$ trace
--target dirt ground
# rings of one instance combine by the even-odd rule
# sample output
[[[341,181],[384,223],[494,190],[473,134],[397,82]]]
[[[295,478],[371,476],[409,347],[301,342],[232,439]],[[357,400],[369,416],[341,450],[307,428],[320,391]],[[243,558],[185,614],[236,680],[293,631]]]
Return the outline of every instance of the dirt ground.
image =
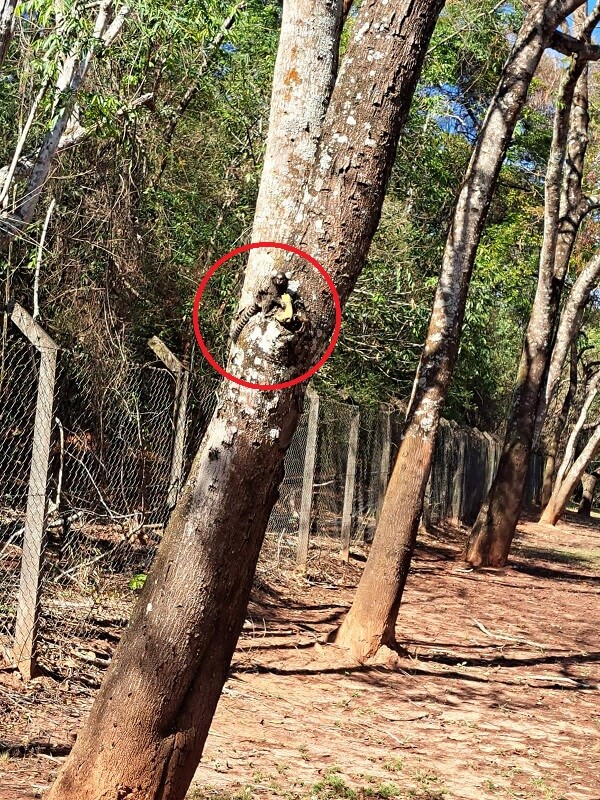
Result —
[[[544,800],[600,800],[600,521],[583,526],[573,514],[555,529],[526,521],[521,524],[510,568],[482,574],[466,570],[455,560],[465,534],[449,528],[422,535],[398,624],[398,638],[407,649],[397,668],[361,667],[346,662],[337,647],[318,643],[347,610],[364,561],[364,552],[357,548],[348,566],[338,561],[333,552],[322,554],[309,580],[285,571],[271,575],[256,588],[242,637],[189,798],[199,800],[214,798],[310,800],[388,798],[423,800],[501,798],[528,798]],[[27,689],[13,673],[0,671],[0,800],[22,800],[44,796],[89,706],[101,672],[88,673],[39,678]]]

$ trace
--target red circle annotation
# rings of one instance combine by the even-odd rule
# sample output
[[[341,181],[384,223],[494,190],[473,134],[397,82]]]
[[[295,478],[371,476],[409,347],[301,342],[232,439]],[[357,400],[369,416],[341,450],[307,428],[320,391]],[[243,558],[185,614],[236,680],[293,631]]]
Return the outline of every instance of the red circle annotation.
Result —
[[[305,252],[291,245],[277,242],[254,242],[236,248],[223,256],[212,265],[200,282],[194,300],[192,317],[195,334],[198,344],[204,357],[217,372],[226,379],[244,387],[265,391],[270,391],[286,389],[309,379],[321,368],[332,354],[340,334],[342,313],[340,298],[332,278],[320,263],[314,258]],[[335,310],[335,323],[331,340],[325,352],[318,362],[302,375],[290,380],[274,384],[264,384],[252,383],[229,373],[223,366],[216,361],[210,352],[202,336],[199,321],[199,311],[202,297],[210,279],[219,268],[229,260],[245,252],[259,248],[276,248],[290,252],[304,259],[320,273],[332,294]]]

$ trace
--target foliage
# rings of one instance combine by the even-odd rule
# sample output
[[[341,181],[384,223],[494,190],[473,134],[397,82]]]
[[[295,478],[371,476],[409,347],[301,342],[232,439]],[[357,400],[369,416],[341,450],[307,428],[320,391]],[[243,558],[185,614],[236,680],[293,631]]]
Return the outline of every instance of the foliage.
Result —
[[[348,304],[340,343],[334,357],[318,378],[325,388],[354,396],[363,402],[409,396],[427,324],[453,205],[474,141],[509,47],[510,38],[521,18],[521,8],[487,4],[476,6],[458,1],[448,4],[436,30],[411,114],[401,143],[378,234],[359,284]],[[543,171],[549,137],[549,116],[528,108],[530,122],[515,138],[484,237],[467,307],[460,356],[447,403],[445,415],[486,428],[497,427],[510,395],[523,327],[534,287],[541,226],[540,191],[530,187],[529,174],[533,168]]]
[[[40,278],[41,319],[61,344],[88,358],[104,377],[117,356],[130,355],[145,361],[150,357],[145,341],[159,334],[174,351],[188,358],[195,347],[189,315],[198,280],[215,259],[248,239],[260,173],[281,5],[273,0],[249,0],[238,12],[219,49],[211,44],[236,4],[193,0],[174,6],[161,0],[142,0],[128,19],[116,47],[97,54],[89,77],[77,99],[76,120],[88,130],[86,142],[61,155],[32,229],[11,250],[4,289],[31,308],[37,237],[51,195],[58,201],[48,231]],[[332,358],[316,378],[321,392],[371,403],[409,397],[431,306],[453,204],[480,124],[523,12],[523,5],[450,0],[439,20],[394,167],[378,233],[364,271],[346,309],[340,342]],[[488,429],[498,428],[510,396],[522,337],[534,291],[542,224],[543,182],[560,63],[546,55],[514,137],[479,250],[468,303],[460,352],[445,415]],[[44,80],[54,80],[67,54],[88,48],[92,16],[77,15],[74,0],[65,3],[59,36],[55,5],[43,0],[28,0],[20,6],[16,37],[0,78],[0,154],[8,164],[24,121]],[[212,280],[201,320],[209,345],[217,354],[225,352],[231,310],[235,305],[243,262],[238,258]],[[51,119],[54,92],[47,90],[27,138],[25,153],[37,147]],[[598,242],[598,222],[590,217],[575,255],[575,271],[586,262]],[[180,104],[191,85],[196,94],[180,118]],[[344,33],[342,51],[356,19],[351,11]],[[178,125],[169,135],[172,118]]]
[[[143,573],[133,575],[128,584],[129,589],[133,591],[140,591],[144,586],[147,578],[147,574]]]

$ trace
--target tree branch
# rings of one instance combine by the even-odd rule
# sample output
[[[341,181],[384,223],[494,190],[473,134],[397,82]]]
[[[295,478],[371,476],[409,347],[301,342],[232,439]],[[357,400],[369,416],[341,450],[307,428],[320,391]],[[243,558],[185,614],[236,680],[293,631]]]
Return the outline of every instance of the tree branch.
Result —
[[[6,55],[12,38],[14,27],[14,12],[16,4],[16,0],[0,0],[0,67],[4,61]]]
[[[232,10],[228,17],[224,20],[218,32],[208,45],[204,55],[204,61],[198,72],[196,79],[188,88],[171,114],[163,136],[165,153],[159,167],[155,182],[158,183],[166,167],[168,156],[168,149],[173,139],[178,123],[199,91],[201,79],[212,61],[214,55],[224,41],[226,33],[232,28],[239,12],[246,8],[246,0],[241,0]]]
[[[35,156],[31,159],[32,163],[24,195],[18,201],[14,213],[5,212],[0,215],[0,252],[6,247],[11,238],[33,219],[36,207],[70,121],[76,96],[86,76],[91,61],[98,45],[108,47],[115,41],[130,10],[125,4],[120,8],[109,24],[109,16],[112,9],[112,0],[101,0],[94,25],[94,30],[91,42],[81,57],[71,53],[66,59],[56,82],[56,94],[53,111],[57,115],[53,127],[46,135]],[[4,184],[3,194],[8,194],[12,177],[10,170]],[[19,159],[18,157],[12,173],[17,171]]]
[[[556,30],[549,41],[549,48],[553,49],[565,56],[577,56],[583,60],[592,61],[600,60],[600,47],[596,45],[583,41],[570,35]]]

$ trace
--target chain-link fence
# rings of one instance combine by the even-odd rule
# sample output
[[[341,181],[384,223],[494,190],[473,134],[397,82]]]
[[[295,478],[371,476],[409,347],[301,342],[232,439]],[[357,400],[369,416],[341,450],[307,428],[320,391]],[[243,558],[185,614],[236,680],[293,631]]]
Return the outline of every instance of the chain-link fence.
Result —
[[[149,342],[158,358],[141,365],[128,362],[94,370],[82,355],[61,351],[55,377],[56,346],[27,314],[19,307],[3,332],[0,371],[0,638],[6,657],[15,657],[23,674],[32,673],[37,662],[62,673],[87,661],[108,659],[157,548],[172,506],[216,405],[216,380],[196,369],[187,370],[157,338]],[[294,558],[304,570],[318,569],[320,553],[335,540],[346,555],[353,542],[371,540],[400,438],[403,413],[390,407],[360,407],[310,395],[285,461],[285,476],[269,522],[262,558],[263,566]],[[472,525],[492,480],[500,452],[500,442],[488,435],[442,421],[436,443],[432,471],[426,497],[425,522],[449,520]],[[526,495],[531,502],[539,491],[541,462],[534,458]]]
[[[16,620],[17,600],[29,479],[32,455],[37,386],[39,373],[39,354],[18,332],[11,324],[3,337],[0,368],[0,595],[0,636],[9,638],[13,636]]]

